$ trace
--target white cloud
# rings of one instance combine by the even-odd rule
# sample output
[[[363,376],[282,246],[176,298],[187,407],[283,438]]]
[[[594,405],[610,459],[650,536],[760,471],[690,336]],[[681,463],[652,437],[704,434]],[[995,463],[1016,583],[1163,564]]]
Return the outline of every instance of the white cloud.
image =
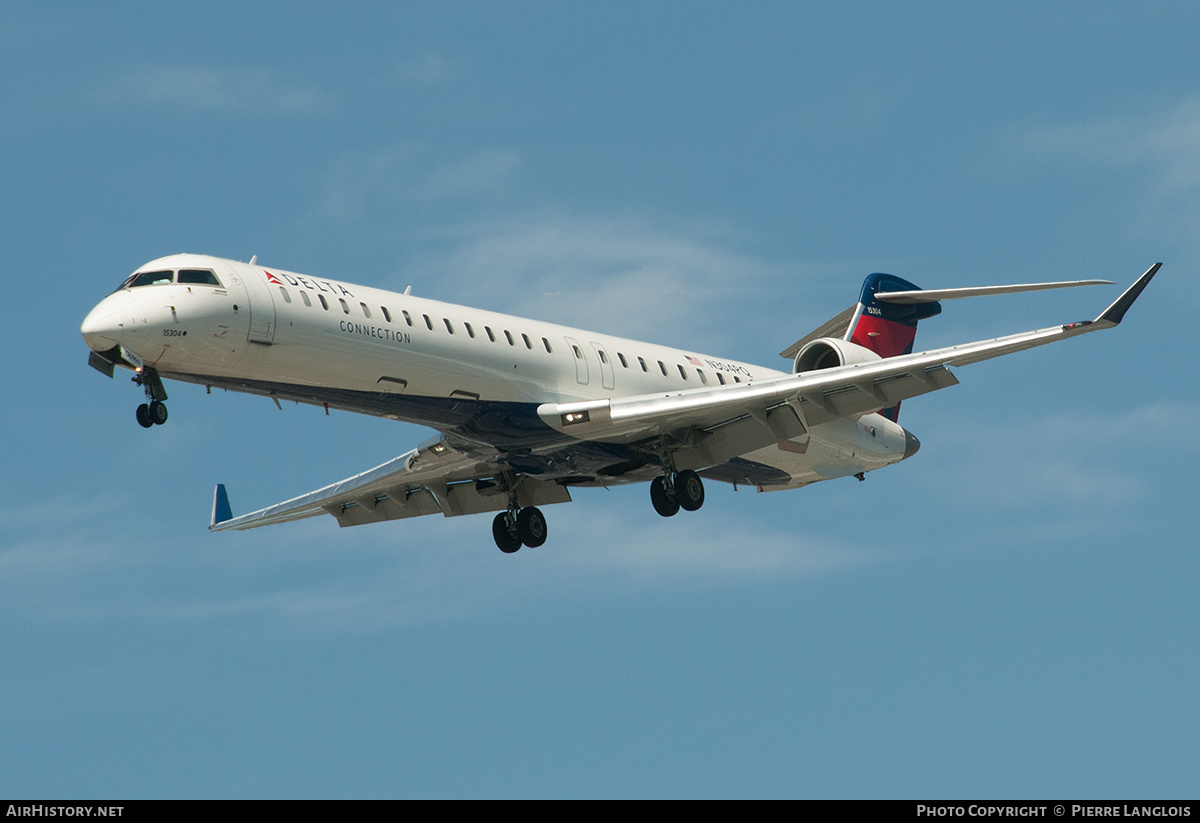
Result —
[[[527,213],[500,220],[455,226],[445,232],[443,250],[416,261],[407,275],[409,282],[434,282],[443,300],[467,293],[477,305],[573,326],[674,345],[691,345],[702,351],[720,355],[742,333],[756,334],[776,311],[782,269],[721,244],[729,234],[712,226],[667,226],[653,219],[630,216],[591,217],[552,213]],[[794,328],[783,328],[778,331],[779,349],[792,341]],[[803,286],[793,281],[786,288],[799,297]],[[769,362],[772,351],[760,358]]]
[[[765,350],[740,356],[775,365],[774,354],[828,317],[797,310],[810,295],[802,274],[737,250],[741,238],[727,226],[708,222],[671,222],[649,216],[627,214],[589,215],[563,210],[539,210],[510,205],[521,199],[518,175],[522,160],[516,151],[500,147],[440,161],[436,150],[413,142],[382,151],[345,154],[333,164],[306,223],[365,221],[392,228],[405,245],[407,261],[393,283],[398,289],[412,284],[418,295],[661,343],[689,346],[706,353],[728,357],[731,342],[763,334]],[[469,212],[494,215],[507,209],[505,216],[471,220]]]
[[[429,207],[443,201],[490,200],[510,190],[512,176],[521,162],[518,153],[507,148],[481,151],[450,161],[430,162],[428,149],[412,142],[378,152],[349,153],[339,158],[327,173],[323,190],[309,219],[316,222],[331,220],[346,222],[358,219],[369,211],[398,212],[405,206]]]
[[[1066,411],[1038,418],[1032,415],[1008,422],[962,418],[951,428],[944,428],[933,434],[941,448],[952,450],[955,470],[965,473],[960,479],[946,478],[947,499],[957,496],[965,500],[986,501],[987,507],[999,511],[1022,511],[1071,508],[1121,517],[1146,503],[1155,484],[1147,465],[1162,467],[1168,459],[1196,449],[1186,438],[1181,449],[1180,432],[1200,429],[1200,403],[1155,403],[1112,415]]]
[[[433,201],[449,198],[499,194],[506,190],[520,161],[518,153],[510,148],[476,152],[456,162],[442,164],[437,166],[403,190],[403,196],[420,201]]]
[[[1155,234],[1165,228],[1173,237],[1191,241],[1200,225],[1200,94],[1186,98],[1168,110],[1145,114],[1136,114],[1034,128],[1016,142],[1021,156],[1064,158],[1070,162],[1095,164],[1113,171],[1136,171],[1139,190],[1130,194],[1134,206],[1139,209],[1142,231]]]
[[[621,504],[596,505],[595,499],[587,503],[555,526],[574,534],[597,535],[596,544],[583,551],[562,552],[560,560],[567,571],[589,570],[589,575],[602,574],[636,585],[727,585],[767,579],[798,579],[864,565],[882,559],[851,540],[835,540],[754,520],[746,514],[753,502],[744,500],[728,503],[741,513],[730,520],[713,510],[701,515],[680,515],[631,528],[619,526],[631,501]],[[728,493],[727,485],[711,483],[713,493]]]
[[[122,76],[97,91],[95,97],[98,101],[158,106],[167,106],[204,111],[226,111],[257,114],[323,114],[335,108],[336,100],[330,95],[317,89],[294,85],[278,78],[274,72],[263,70],[150,65],[129,70]]]
[[[411,84],[428,84],[444,79],[452,72],[451,64],[442,54],[432,51],[428,51],[397,63],[395,69],[395,77],[400,81]]]
[[[344,222],[357,219],[374,200],[383,197],[391,197],[399,184],[412,174],[414,159],[421,150],[415,145],[402,145],[387,151],[368,154],[348,154],[338,159],[326,175],[324,190],[314,207],[312,219],[319,222],[330,220]]]
[[[459,518],[432,517],[340,530],[328,518],[253,532],[212,536],[198,528],[162,541],[142,533],[130,511],[117,507],[83,527],[22,540],[0,552],[0,600],[6,609],[52,621],[74,621],[116,616],[202,623],[244,614],[338,631],[373,630],[382,626],[475,619],[481,614],[501,614],[536,603],[582,601],[645,588],[710,589],[823,575],[883,559],[854,544],[723,512],[760,502],[716,484],[710,503],[701,513],[663,520],[653,513],[642,489],[576,491],[576,504],[547,507],[552,540],[544,547],[504,556],[491,544],[490,515]]]
[[[372,629],[392,624],[455,621],[485,613],[500,614],[535,603],[583,602],[612,596],[613,592],[647,589],[709,589],[822,575],[880,560],[861,547],[765,526],[714,526],[715,514],[681,516],[646,527],[639,515],[637,525],[629,525],[631,499],[607,503],[596,498],[604,492],[580,492],[578,504],[546,508],[553,534],[547,546],[504,556],[491,544],[490,515],[455,519],[434,518],[368,527],[353,540],[355,554],[369,556],[369,567],[339,572],[333,578],[280,586],[271,591],[209,603],[158,603],[153,611],[183,619],[238,613],[274,615],[281,620],[311,621],[342,630]],[[649,511],[648,498],[637,502]]]

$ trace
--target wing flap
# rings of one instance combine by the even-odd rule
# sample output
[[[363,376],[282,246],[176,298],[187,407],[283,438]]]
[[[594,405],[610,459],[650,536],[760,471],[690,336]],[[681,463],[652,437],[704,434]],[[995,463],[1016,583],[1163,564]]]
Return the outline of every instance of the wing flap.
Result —
[[[441,513],[441,508],[435,496],[428,489],[418,489],[411,492],[401,490],[385,496],[381,499],[373,499],[375,505],[369,506],[356,500],[354,505],[343,506],[337,502],[325,510],[334,516],[342,527]]]

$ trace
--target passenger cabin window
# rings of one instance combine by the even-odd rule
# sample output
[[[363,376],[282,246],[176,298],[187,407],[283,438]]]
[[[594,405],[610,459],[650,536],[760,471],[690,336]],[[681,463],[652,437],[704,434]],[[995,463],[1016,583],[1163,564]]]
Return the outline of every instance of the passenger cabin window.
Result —
[[[489,327],[485,325],[485,331],[488,337],[491,342],[495,342],[496,340],[493,330]]]
[[[598,352],[601,363],[607,365],[609,361],[606,354],[603,350],[599,350]]]
[[[413,322],[411,317],[407,310],[402,310],[402,314],[406,322],[407,326],[411,327],[413,326]]]
[[[179,271],[177,282],[181,284],[201,284],[217,286],[221,285],[213,271],[209,270],[183,269]]]
[[[311,307],[311,302],[307,292],[301,290],[300,294],[303,302],[306,306]]]
[[[515,346],[514,338],[510,331],[504,330],[505,337],[510,346]]]
[[[464,326],[470,338],[475,338],[475,333],[470,323],[464,321]]]
[[[443,318],[443,321],[447,330],[449,334],[454,335],[454,329],[451,323],[448,318]]]
[[[368,306],[364,303],[360,302],[360,306],[363,312],[365,317],[369,319],[371,318],[371,312]]]
[[[663,376],[668,376],[668,372],[665,365],[660,359],[658,363],[661,372]]]
[[[392,318],[390,313],[388,309],[381,306],[381,310],[387,322],[390,323],[392,322]]]
[[[718,380],[721,385],[724,385],[725,383],[726,382],[722,373],[718,372],[717,374]]]
[[[547,353],[552,353],[551,346],[547,338],[543,337],[542,339],[545,349]]]
[[[346,301],[342,298],[338,298],[340,304],[345,314],[348,315],[350,314],[350,310]]]
[[[623,368],[628,368],[628,364],[625,357],[622,353],[618,352],[618,358]]]
[[[428,329],[432,331],[434,327],[430,318],[428,315],[422,315],[426,325]]]
[[[687,375],[682,365],[677,365],[681,378],[686,381],[687,379]]]
[[[576,358],[582,361],[583,357],[580,350],[576,345],[572,345],[572,349]]]
[[[328,303],[324,295],[318,295],[318,299],[321,305],[324,310],[328,311],[329,308]]]
[[[522,333],[521,336],[528,350],[532,350],[532,345],[529,337],[524,333]]]
[[[639,356],[637,359],[643,372],[648,372],[647,364],[643,358]]]
[[[700,379],[703,384],[707,384],[708,382],[705,373],[700,369],[696,369],[697,373]]]
[[[285,287],[281,286],[280,285],[279,289],[283,298],[285,303],[292,303],[291,298],[289,293]]]

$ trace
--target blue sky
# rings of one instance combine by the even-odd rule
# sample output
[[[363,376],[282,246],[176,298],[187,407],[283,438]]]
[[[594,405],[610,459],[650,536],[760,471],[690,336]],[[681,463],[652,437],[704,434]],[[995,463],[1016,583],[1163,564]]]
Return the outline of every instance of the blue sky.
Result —
[[[538,796],[1193,797],[1199,734],[1195,511],[1200,398],[1188,331],[1200,309],[1200,67],[1193,43],[1200,16],[1188,3],[733,4],[611,3],[270,4],[11,3],[0,6],[0,220],[7,303],[0,558],[0,795],[32,797]],[[136,387],[89,370],[78,326],[86,312],[140,263],[176,251],[208,253],[546,319],[782,368],[777,352],[851,303],[866,273],[887,270],[929,288],[1091,277],[1127,283],[1158,259],[1165,268],[1117,330],[957,370],[962,385],[905,403],[901,420],[924,444],[915,459],[869,476],[765,495],[711,484],[703,511],[663,521],[641,487],[579,492],[571,505],[548,507],[548,545],[505,557],[492,546],[489,518],[426,519],[340,530],[331,517],[235,535],[205,531],[213,483],[226,482],[236,511],[257,508],[378,464],[429,436],[419,427],[171,385],[170,423],[146,432],[135,424]],[[1117,286],[952,303],[917,335],[921,349],[1093,317],[1117,294]]]

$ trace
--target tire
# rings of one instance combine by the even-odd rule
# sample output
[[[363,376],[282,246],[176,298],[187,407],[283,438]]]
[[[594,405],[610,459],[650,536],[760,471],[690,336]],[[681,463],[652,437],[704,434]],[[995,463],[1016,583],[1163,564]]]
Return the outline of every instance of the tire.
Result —
[[[155,400],[150,403],[148,409],[148,418],[152,424],[162,425],[167,421],[168,415],[167,407],[162,402]]]
[[[508,525],[507,512],[500,512],[493,521],[493,536],[497,546],[503,553],[513,553],[519,550],[522,544],[520,538],[510,533]]]
[[[688,511],[696,511],[704,504],[705,492],[702,480],[696,472],[691,470],[684,470],[677,473],[675,483],[675,497],[680,507]]]
[[[540,510],[531,506],[520,510],[517,519],[517,533],[519,538],[524,545],[531,548],[535,548],[544,544],[547,538],[547,523]]]
[[[656,512],[663,517],[669,517],[674,515],[680,510],[680,505],[668,491],[665,475],[652,479],[650,486],[650,495],[652,504]]]
[[[147,404],[140,404],[136,410],[136,417],[138,424],[144,428],[149,428],[154,425],[149,415],[149,410]]]

